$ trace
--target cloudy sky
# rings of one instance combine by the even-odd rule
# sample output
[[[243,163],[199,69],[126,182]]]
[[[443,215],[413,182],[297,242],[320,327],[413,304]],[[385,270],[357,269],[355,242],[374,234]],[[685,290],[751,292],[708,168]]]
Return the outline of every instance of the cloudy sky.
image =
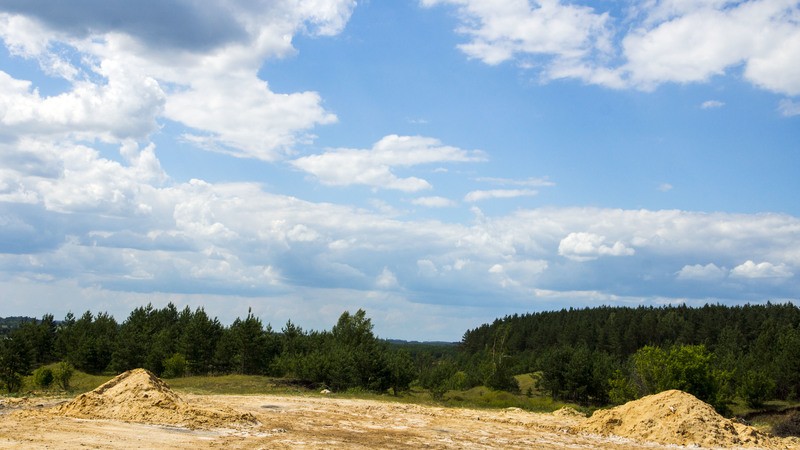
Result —
[[[123,320],[136,305],[203,307],[226,324],[251,310],[278,330],[289,318],[306,329],[329,329],[343,311],[365,308],[380,337],[425,340],[459,340],[464,331],[504,315],[566,307],[800,301],[800,2],[793,0],[649,0],[641,1],[477,0],[366,1],[342,0],[74,0],[1,0],[0,15],[0,316],[108,312]]]

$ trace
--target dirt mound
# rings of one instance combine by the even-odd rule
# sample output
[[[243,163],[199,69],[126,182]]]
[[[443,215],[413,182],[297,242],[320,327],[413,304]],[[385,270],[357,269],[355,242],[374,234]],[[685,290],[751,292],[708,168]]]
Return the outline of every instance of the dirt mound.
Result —
[[[567,406],[565,406],[551,413],[555,416],[562,417],[584,418],[587,416],[574,408]]]
[[[134,369],[118,376],[92,391],[82,394],[69,402],[58,406],[52,411],[56,414],[71,417],[89,419],[107,419],[152,424],[183,426],[194,428],[225,428],[234,426],[253,425],[258,423],[254,416],[237,412],[229,409],[212,409],[195,407],[185,401],[163,381],[145,369]]]
[[[662,444],[695,445],[706,447],[770,447],[772,443],[769,437],[751,427],[735,423],[721,416],[710,406],[690,394],[675,390],[670,390],[633,401],[609,410],[598,410],[579,427],[582,431],[604,435],[611,434],[636,440],[656,442]]]

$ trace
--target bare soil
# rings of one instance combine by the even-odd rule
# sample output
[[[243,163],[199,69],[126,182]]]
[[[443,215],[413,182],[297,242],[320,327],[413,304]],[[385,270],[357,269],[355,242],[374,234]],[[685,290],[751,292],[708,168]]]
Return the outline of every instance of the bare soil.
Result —
[[[0,399],[0,448],[101,449],[208,449],[339,448],[436,449],[491,448],[584,449],[700,448],[739,448],[800,449],[800,440],[770,437],[742,425],[732,424],[704,407],[704,403],[684,393],[639,400],[615,409],[599,412],[587,419],[575,410],[564,409],[552,414],[535,414],[515,408],[496,410],[456,409],[366,400],[341,399],[334,395],[323,397],[282,396],[178,395],[150,374],[138,372],[73,399]]]

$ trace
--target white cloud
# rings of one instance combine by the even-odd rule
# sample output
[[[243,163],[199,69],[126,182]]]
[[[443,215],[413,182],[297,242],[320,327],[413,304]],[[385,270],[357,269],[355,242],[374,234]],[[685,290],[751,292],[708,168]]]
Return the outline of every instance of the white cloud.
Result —
[[[528,55],[543,55],[555,59],[558,63],[578,61],[597,51],[607,50],[609,38],[607,24],[609,18],[607,14],[597,14],[589,7],[561,3],[556,1],[533,2],[513,0],[487,2],[475,0],[423,0],[422,5],[429,7],[438,4],[455,4],[463,23],[458,31],[470,37],[470,42],[460,45],[460,49],[471,57],[479,59],[488,64],[498,64],[513,58]]]
[[[37,134],[69,131],[82,139],[142,139],[158,128],[155,121],[162,116],[191,128],[184,138],[200,147],[236,156],[273,161],[291,154],[295,145],[313,139],[309,131],[315,126],[333,123],[337,118],[321,106],[321,99],[316,92],[276,93],[257,74],[265,59],[284,56],[292,52],[292,36],[298,33],[329,35],[338,33],[347,21],[356,3],[352,0],[308,0],[297,2],[281,1],[268,3],[207,2],[200,8],[180,2],[159,2],[158,9],[182,12],[145,18],[135,7],[125,13],[130,20],[121,22],[115,17],[106,16],[108,9],[86,2],[66,8],[37,7],[32,3],[12,8],[26,16],[0,13],[0,36],[14,54],[38,60],[49,73],[61,76],[71,84],[68,91],[52,97],[40,98],[23,85],[15,84],[15,93],[0,92],[0,108],[5,107],[5,119],[22,132]],[[73,64],[59,56],[65,48],[77,54]],[[177,15],[184,20],[178,24],[171,20]]]
[[[393,172],[397,169],[432,163],[457,162],[476,162],[485,160],[483,153],[476,151],[468,151],[444,145],[436,139],[419,136],[404,136],[390,135],[381,139],[370,150],[352,149],[334,149],[322,154],[303,157],[290,161],[293,166],[317,177],[323,184],[340,186],[355,185],[365,185],[377,188],[414,192],[432,188],[428,181],[415,177],[400,178]]]
[[[6,72],[0,71],[0,121],[4,129],[0,133],[21,136],[63,136],[91,140],[117,141],[130,138],[144,138],[157,129],[156,117],[163,111],[165,96],[154,79],[131,74],[111,63],[106,63],[96,70],[109,81],[101,85],[86,81],[76,82],[70,92],[48,97],[41,97],[37,91],[32,90],[30,82],[12,79]]]
[[[797,80],[800,67],[796,62],[800,53],[800,28],[792,17],[799,12],[794,2],[776,1],[750,1],[735,3],[719,1],[712,1],[674,7],[677,2],[666,2],[671,6],[669,15],[662,6],[646,12],[647,17],[644,23],[625,36],[622,45],[627,62],[624,67],[634,85],[647,88],[665,82],[703,82],[717,75],[722,75],[735,66],[744,64],[744,76],[754,84],[771,91],[792,94],[800,93],[800,84]]]
[[[658,190],[662,192],[667,192],[671,191],[674,187],[672,184],[668,183],[662,183],[658,186]]]
[[[444,197],[436,196],[432,196],[428,197],[421,197],[411,200],[411,203],[415,205],[422,206],[430,208],[440,208],[453,207],[457,205],[457,203],[450,199]]]
[[[527,189],[497,189],[495,190],[478,190],[472,191],[465,195],[464,200],[468,202],[477,202],[492,199],[505,199],[529,196],[537,196],[539,191]]]
[[[716,298],[789,297],[797,282],[800,223],[796,217],[777,214],[736,214],[584,208],[519,209],[508,215],[493,217],[477,213],[473,224],[396,219],[388,213],[307,201],[267,192],[257,183],[214,183],[198,180],[180,184],[166,180],[152,146],[141,146],[130,140],[120,146],[120,162],[105,158],[87,146],[58,146],[26,138],[17,145],[0,144],[0,193],[6,201],[0,205],[0,225],[8,238],[0,242],[0,279],[37,285],[71,279],[80,287],[119,291],[162,292],[178,296],[199,293],[257,297],[270,304],[272,296],[279,296],[285,304],[295,304],[306,289],[329,292],[346,288],[356,303],[365,301],[380,292],[401,290],[416,302],[482,304],[487,298],[499,299],[518,310],[540,301],[557,308],[564,298],[622,302],[635,289],[639,299],[661,296],[664,288],[682,290],[676,279],[709,279],[739,261],[771,261],[767,264],[745,263],[731,272],[731,278],[749,276],[748,282],[734,287],[715,286]],[[571,264],[566,260],[587,261],[603,257],[626,256],[604,264]],[[381,307],[400,310],[407,299],[397,303]],[[696,265],[697,258],[706,258],[716,264]],[[767,289],[785,285],[784,292]]]
[[[769,262],[754,263],[752,260],[748,260],[731,270],[731,276],[749,279],[776,278],[790,278],[794,276],[793,272],[783,263],[777,264],[773,264]]]
[[[435,263],[429,259],[421,259],[417,261],[417,265],[420,275],[426,277],[435,275],[439,272]]]
[[[725,103],[721,101],[715,100],[709,100],[702,103],[701,106],[702,109],[716,109],[725,106]]]
[[[279,94],[271,92],[266,83],[252,76],[239,78],[227,77],[215,77],[207,86],[197,86],[170,96],[165,113],[167,117],[191,127],[200,132],[185,134],[186,139],[208,150],[221,152],[235,156],[260,159],[268,161],[275,160],[286,154],[290,154],[295,144],[308,138],[302,132],[316,125],[333,123],[337,120],[335,115],[327,112],[321,107],[321,98],[314,92]],[[204,108],[195,107],[199,101],[209,106]]]
[[[719,267],[712,263],[704,265],[697,264],[693,265],[686,265],[676,274],[678,279],[685,280],[716,281],[727,277],[727,270]]]
[[[621,241],[609,243],[605,236],[584,232],[572,232],[560,241],[558,248],[559,255],[578,261],[587,261],[595,259],[602,256],[630,256],[635,254],[635,250],[627,246]]]
[[[800,115],[800,102],[796,102],[792,100],[788,99],[784,99],[779,102],[778,109],[782,116],[787,117],[791,117],[795,116]]]
[[[384,267],[382,271],[376,278],[375,284],[378,288],[385,289],[390,289],[394,288],[398,286],[398,282],[397,278],[394,273],[390,270],[388,268]]]
[[[800,91],[800,27],[797,20],[800,10],[796,2],[787,0],[756,0],[737,2],[714,0],[691,2],[680,0],[649,1],[632,5],[622,17],[614,18],[598,4],[594,7],[580,6],[557,0],[486,2],[482,0],[422,0],[424,6],[448,4],[456,6],[461,22],[458,31],[468,37],[468,42],[459,46],[467,55],[493,65],[514,59],[520,66],[538,69],[544,80],[573,78],[613,88],[652,89],[663,83],[703,82],[741,67],[745,78],[755,85],[774,92],[797,96]]]
[[[495,264],[489,268],[488,272],[494,274],[500,274],[504,272],[504,267],[500,264]]]

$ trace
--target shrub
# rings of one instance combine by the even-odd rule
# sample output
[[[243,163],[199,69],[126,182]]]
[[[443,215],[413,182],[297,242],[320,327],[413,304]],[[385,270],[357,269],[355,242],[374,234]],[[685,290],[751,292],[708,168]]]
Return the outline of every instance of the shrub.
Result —
[[[764,402],[771,397],[775,389],[775,382],[763,372],[759,371],[748,371],[742,379],[739,389],[741,397],[744,399],[749,407],[754,408],[763,406]]]
[[[54,380],[54,375],[52,370],[48,367],[40,367],[33,372],[33,380],[34,384],[40,388],[45,389],[49,388],[52,384]]]
[[[620,405],[635,399],[637,396],[636,387],[625,375],[621,370],[616,370],[613,374],[612,378],[608,380],[609,390],[609,400],[614,404]]]
[[[56,367],[53,371],[54,380],[64,391],[69,390],[70,386],[70,382],[74,372],[74,368],[70,363],[61,361]]]
[[[161,375],[165,378],[176,378],[185,376],[188,364],[186,359],[181,353],[175,353],[174,355],[164,360],[163,365],[164,369]]]

